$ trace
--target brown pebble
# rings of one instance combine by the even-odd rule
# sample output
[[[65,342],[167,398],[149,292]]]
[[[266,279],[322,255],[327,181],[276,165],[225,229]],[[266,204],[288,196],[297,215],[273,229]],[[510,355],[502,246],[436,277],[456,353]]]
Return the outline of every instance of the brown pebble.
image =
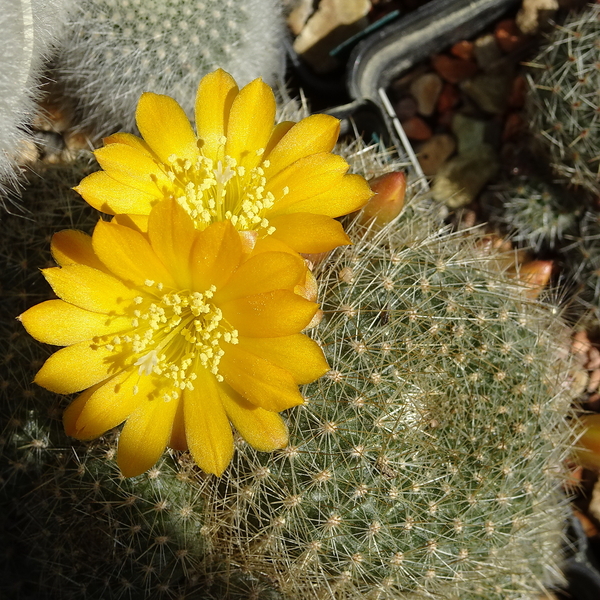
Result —
[[[419,113],[424,116],[431,116],[435,110],[436,104],[443,87],[443,82],[439,75],[435,73],[425,73],[413,81],[410,87],[411,94],[417,103]]]
[[[456,142],[453,136],[448,134],[439,134],[433,136],[420,147],[418,153],[418,159],[424,174],[428,176],[436,175],[435,174],[441,166],[454,152],[456,148]]]
[[[450,53],[455,57],[471,61],[474,57],[474,46],[473,42],[467,40],[463,40],[458,42],[450,49]]]
[[[432,131],[428,124],[424,120],[417,116],[416,116],[402,123],[402,126],[408,138],[415,141],[425,141],[432,137]]]
[[[23,166],[27,166],[32,165],[39,159],[40,155],[39,149],[35,142],[29,139],[20,139],[17,144],[17,149],[14,158],[18,165]]]
[[[447,129],[451,129],[452,123],[456,114],[453,110],[442,113],[438,116],[437,123],[440,127]]]
[[[90,138],[87,134],[81,131],[69,130],[63,135],[66,148],[69,150],[77,151],[78,150],[88,150],[93,148]]]
[[[396,114],[398,118],[401,122],[408,120],[416,115],[418,111],[417,106],[417,101],[412,97],[406,96],[395,103],[394,108]]]
[[[460,98],[460,93],[458,89],[455,85],[446,82],[443,87],[437,102],[437,111],[443,114],[451,110],[457,105]]]
[[[526,79],[522,75],[518,75],[518,76],[514,78],[511,87],[508,99],[508,106],[512,108],[516,108],[518,109],[523,107],[525,102],[525,98],[527,89],[527,84]]]
[[[451,83],[458,83],[472,77],[478,70],[476,63],[466,60],[458,58],[454,58],[446,55],[434,55],[432,58],[432,64],[437,73],[445,80]]]
[[[578,518],[580,522],[587,537],[593,537],[598,534],[598,530],[592,520],[583,513],[575,509],[573,509],[574,516]]]
[[[588,361],[586,365],[585,365],[588,370],[600,369],[600,352],[596,347],[591,347],[588,353]]]
[[[527,39],[519,29],[514,19],[506,19],[499,22],[496,26],[494,33],[495,38],[499,46],[504,53],[509,53],[523,46]]]
[[[43,131],[51,131],[59,133],[63,133],[70,126],[70,119],[68,113],[61,107],[50,102],[42,101],[40,104],[40,110],[34,117],[32,124],[34,128]]]

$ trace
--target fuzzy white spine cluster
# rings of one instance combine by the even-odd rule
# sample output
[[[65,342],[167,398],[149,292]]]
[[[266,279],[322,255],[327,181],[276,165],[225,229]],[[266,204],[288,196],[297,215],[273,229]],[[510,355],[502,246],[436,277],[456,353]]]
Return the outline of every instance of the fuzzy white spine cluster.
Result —
[[[279,1],[273,0],[112,0],[82,0],[71,20],[70,29],[57,64],[57,76],[65,83],[67,94],[76,99],[82,125],[93,129],[100,137],[120,128],[130,131],[134,128],[135,108],[141,94],[146,91],[167,94],[177,99],[192,119],[197,83],[201,76],[219,67],[227,70],[241,86],[258,77],[273,85],[283,78],[285,62],[281,44],[285,29]]]
[[[45,61],[51,53],[58,39],[71,4],[71,0],[0,0],[0,75],[0,192],[16,186],[18,174],[17,156],[24,141],[31,139],[27,127],[36,111],[36,102],[40,94],[41,72]]]

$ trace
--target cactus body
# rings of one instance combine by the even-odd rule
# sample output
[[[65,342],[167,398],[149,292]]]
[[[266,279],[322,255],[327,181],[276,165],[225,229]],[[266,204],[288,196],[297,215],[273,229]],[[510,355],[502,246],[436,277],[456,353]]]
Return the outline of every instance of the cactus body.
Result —
[[[489,216],[490,222],[509,234],[512,240],[537,251],[552,250],[563,243],[565,234],[573,233],[580,213],[582,209],[567,202],[566,195],[558,186],[550,184],[540,178],[533,176],[522,176],[499,183],[492,192],[494,205]]]
[[[595,3],[579,14],[570,17],[563,26],[557,26],[544,49],[531,63],[532,67],[529,78],[530,86],[528,105],[532,130],[537,140],[550,159],[551,166],[564,181],[584,188],[595,194],[600,193],[600,97],[598,93],[600,85],[600,7]]]
[[[57,76],[66,86],[66,94],[76,99],[82,125],[91,127],[100,136],[119,129],[133,131],[136,105],[142,92],[166,93],[176,98],[192,119],[197,83],[201,76],[219,67],[227,70],[241,86],[260,76],[271,84],[283,79],[284,63],[281,49],[284,27],[278,2],[271,0],[235,1],[195,0],[191,2],[184,0],[84,0],[73,17],[57,63]]]
[[[40,97],[41,73],[43,66],[59,36],[72,0],[34,0],[22,2],[3,2],[0,17],[0,27],[3,33],[0,43],[0,52],[2,59],[0,66],[0,191],[16,190],[20,154],[24,152],[24,144],[34,144],[27,128],[38,109],[34,103]]]
[[[532,598],[557,581],[564,519],[569,510],[560,489],[564,460],[572,440],[564,345],[565,329],[552,309],[526,298],[514,282],[498,270],[476,231],[453,235],[442,229],[426,202],[412,201],[394,223],[337,251],[317,267],[325,318],[314,334],[325,350],[333,371],[304,390],[307,403],[286,412],[291,440],[288,449],[272,454],[257,453],[239,439],[233,463],[220,479],[200,473],[185,453],[170,452],[151,472],[130,480],[121,479],[114,463],[115,434],[87,444],[65,438],[60,423],[61,410],[68,402],[28,383],[49,351],[30,339],[13,317],[49,292],[36,269],[47,264],[48,234],[62,227],[88,228],[96,218],[92,211],[63,195],[74,182],[60,178],[59,190],[34,195],[45,209],[19,231],[14,220],[5,220],[2,253],[9,259],[2,286],[10,290],[11,317],[2,321],[3,339],[9,342],[2,367],[3,388],[10,391],[2,408],[4,552],[6,575],[1,580],[10,598],[57,600],[179,598],[288,600],[384,598],[402,600],[424,597],[498,600]]]

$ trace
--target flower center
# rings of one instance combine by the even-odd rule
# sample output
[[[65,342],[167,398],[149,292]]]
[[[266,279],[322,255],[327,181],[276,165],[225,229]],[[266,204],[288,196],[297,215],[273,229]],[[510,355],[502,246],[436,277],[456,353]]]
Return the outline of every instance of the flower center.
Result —
[[[202,230],[215,221],[230,220],[236,229],[243,231],[254,230],[262,230],[268,235],[275,231],[265,216],[266,211],[273,206],[275,199],[271,192],[265,192],[266,179],[263,167],[268,167],[269,163],[266,159],[259,165],[251,169],[238,165],[236,159],[226,155],[215,163],[212,159],[201,155],[194,161],[172,155],[163,166],[172,185],[170,189],[163,189],[164,196],[175,198],[194,220],[196,228]],[[263,149],[256,152],[259,157],[264,153]]]
[[[223,316],[221,309],[210,302],[216,289],[212,286],[204,292],[167,292],[158,297],[149,295],[136,297],[131,308],[132,328],[127,335],[116,336],[105,346],[114,353],[138,356],[133,365],[137,367],[140,376],[156,375],[164,381],[164,400],[176,399],[184,389],[193,390],[198,368],[207,368],[219,381],[224,381],[217,368],[224,353],[223,344],[238,344],[238,333]],[[162,293],[163,285],[149,280],[144,283],[149,287],[155,287]]]

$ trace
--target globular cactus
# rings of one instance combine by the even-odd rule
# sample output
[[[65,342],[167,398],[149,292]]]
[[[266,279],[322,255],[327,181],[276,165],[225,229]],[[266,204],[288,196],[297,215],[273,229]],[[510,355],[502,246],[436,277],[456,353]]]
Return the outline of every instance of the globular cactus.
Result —
[[[493,187],[489,194],[491,197],[489,219],[492,225],[496,226],[509,235],[512,240],[537,252],[555,249],[564,243],[564,236],[573,232],[583,209],[569,201],[567,194],[561,187],[550,183],[539,177],[525,175],[506,179]]]
[[[226,1],[209,0],[149,2],[145,0],[83,0],[72,18],[56,64],[57,78],[64,84],[66,96],[75,99],[81,126],[89,128],[100,137],[120,128],[131,132],[135,126],[134,117],[136,104],[142,92],[166,93],[176,98],[192,118],[197,84],[200,77],[218,67],[225,68],[241,86],[258,77],[272,84],[282,81],[285,65],[281,45],[285,30],[280,4],[276,0]]]
[[[22,154],[26,154],[26,145],[33,145],[32,135],[27,131],[33,117],[38,111],[36,100],[41,96],[42,72],[45,61],[50,56],[60,34],[69,10],[73,3],[69,0],[34,0],[27,2],[3,2],[0,17],[0,27],[3,35],[0,41],[0,52],[2,59],[0,66],[0,192],[12,191],[16,193],[19,171],[19,164]]]
[[[598,93],[600,86],[600,5],[592,4],[581,13],[573,15],[561,26],[556,26],[543,50],[531,61],[529,77],[530,87],[527,103],[532,132],[549,158],[552,168],[566,183],[581,187],[595,194],[600,194],[600,97]]]
[[[567,333],[555,309],[527,298],[515,280],[504,275],[477,231],[450,234],[442,228],[427,201],[412,200],[397,220],[377,231],[357,222],[348,227],[355,245],[339,249],[316,266],[325,318],[314,333],[333,368],[327,376],[303,389],[307,404],[287,411],[291,445],[273,454],[258,453],[238,438],[235,458],[221,479],[200,473],[186,453],[170,452],[149,473],[125,481],[114,466],[114,434],[88,444],[70,440],[61,432],[60,409],[68,403],[28,383],[48,351],[32,341],[12,318],[2,322],[4,340],[10,342],[1,371],[8,400],[2,407],[2,441],[5,460],[1,492],[5,510],[4,567],[14,576],[0,581],[22,583],[9,589],[10,598],[76,599],[204,598],[217,600],[384,599],[532,599],[558,580],[567,502],[561,491],[565,459],[572,443],[568,387]],[[13,315],[36,302],[48,291],[35,269],[48,261],[37,250],[46,245],[48,228],[58,228],[58,209],[48,220],[36,219],[27,237],[21,238],[14,221],[4,221],[12,234],[1,249],[10,259],[2,281],[16,293],[8,294]],[[70,208],[65,226],[87,229],[92,210],[81,223],[71,222],[81,209]],[[376,158],[365,163],[378,175]]]
[[[532,598],[557,577],[562,524],[568,509],[558,487],[571,437],[563,350],[556,344],[566,333],[549,310],[521,297],[518,290],[477,251],[477,236],[450,236],[431,229],[410,209],[395,226],[337,253],[320,271],[325,319],[317,334],[333,368],[327,377],[305,388],[306,405],[288,415],[292,436],[289,448],[267,457],[241,445],[233,468],[222,482],[208,482],[207,527],[213,532],[214,549],[242,571],[263,573],[286,598]]]

